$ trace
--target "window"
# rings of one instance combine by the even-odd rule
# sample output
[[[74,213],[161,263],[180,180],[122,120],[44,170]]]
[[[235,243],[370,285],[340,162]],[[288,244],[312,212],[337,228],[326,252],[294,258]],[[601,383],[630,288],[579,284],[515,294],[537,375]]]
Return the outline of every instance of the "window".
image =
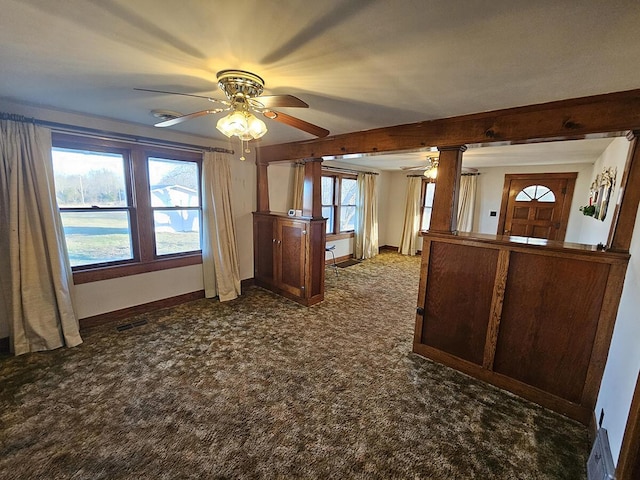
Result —
[[[323,217],[327,218],[327,225],[326,230],[327,234],[349,233],[355,231],[355,223],[357,195],[357,179],[355,175],[326,172],[322,177],[321,183],[322,213]]]
[[[531,185],[526,187],[518,193],[515,199],[517,201],[531,201],[536,200],[540,202],[547,202],[551,203],[555,202],[555,196],[549,188],[542,185]]]
[[[163,158],[149,157],[148,162],[150,199],[153,212],[156,256],[200,250],[200,202],[198,164],[194,162],[179,161]]]
[[[128,174],[129,169],[128,159],[120,152],[93,151],[62,148],[54,148],[52,152],[57,201],[60,209],[71,267],[131,260],[134,258],[132,228],[132,213]]]
[[[430,220],[433,204],[433,200],[435,189],[435,182],[431,179],[423,179],[422,185],[421,200],[421,225],[420,229],[424,231],[428,231],[430,224]]]
[[[349,231],[355,231],[356,200],[357,194],[357,180],[352,178],[342,178],[340,189],[341,194],[340,195],[340,232]]]
[[[201,262],[200,241],[201,198],[200,191],[200,154],[176,150],[168,150],[67,135],[55,134],[52,152],[56,193],[62,219],[69,258],[74,274],[74,282],[79,283]]]

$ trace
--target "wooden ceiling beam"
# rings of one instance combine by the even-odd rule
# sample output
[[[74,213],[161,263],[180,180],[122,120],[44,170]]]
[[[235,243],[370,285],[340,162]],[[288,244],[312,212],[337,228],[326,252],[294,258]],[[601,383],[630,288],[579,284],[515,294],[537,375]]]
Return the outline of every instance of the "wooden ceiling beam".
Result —
[[[336,156],[359,153],[364,154],[377,154],[385,152],[419,150],[431,147],[447,147],[465,145],[495,143],[519,143],[529,141],[553,139],[557,140],[583,138],[589,135],[640,129],[640,89],[565,100],[454,117],[338,135],[307,141],[259,147],[259,163],[264,164],[279,161],[287,161],[326,156]]]

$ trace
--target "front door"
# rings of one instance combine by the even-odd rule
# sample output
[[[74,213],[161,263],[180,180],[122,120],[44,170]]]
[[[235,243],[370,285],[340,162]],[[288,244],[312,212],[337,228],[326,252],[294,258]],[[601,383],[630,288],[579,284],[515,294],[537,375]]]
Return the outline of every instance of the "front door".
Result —
[[[551,174],[506,174],[499,222],[497,234],[502,235],[531,237],[563,241],[565,237],[572,197],[577,173],[555,173]]]

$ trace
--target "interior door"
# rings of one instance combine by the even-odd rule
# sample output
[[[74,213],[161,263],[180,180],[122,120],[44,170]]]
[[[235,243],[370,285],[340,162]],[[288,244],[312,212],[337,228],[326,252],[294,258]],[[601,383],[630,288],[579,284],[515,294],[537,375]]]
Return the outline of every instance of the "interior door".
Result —
[[[506,174],[500,216],[497,235],[521,236],[563,241],[565,237],[574,187],[577,173],[532,174]]]

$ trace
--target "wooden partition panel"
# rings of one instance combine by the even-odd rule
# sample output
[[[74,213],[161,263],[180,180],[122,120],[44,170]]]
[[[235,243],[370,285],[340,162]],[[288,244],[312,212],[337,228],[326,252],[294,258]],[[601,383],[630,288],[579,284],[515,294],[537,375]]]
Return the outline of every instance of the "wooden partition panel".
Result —
[[[482,236],[469,234],[449,235],[425,234],[423,242],[422,265],[414,341],[414,352],[433,359],[517,394],[587,424],[591,420],[604,368],[629,255],[599,251],[590,247],[527,238]]]
[[[576,403],[580,403],[597,327],[610,265],[568,258],[517,252],[511,252],[510,263],[494,366],[495,371]]]
[[[483,355],[493,289],[498,251],[474,247],[470,248],[455,244],[431,242],[431,261],[429,265],[429,283],[427,289],[425,315],[422,327],[422,343],[441,350],[479,365],[483,364]],[[452,291],[457,292],[456,302],[447,302]],[[471,263],[475,264],[473,269],[467,268]]]

